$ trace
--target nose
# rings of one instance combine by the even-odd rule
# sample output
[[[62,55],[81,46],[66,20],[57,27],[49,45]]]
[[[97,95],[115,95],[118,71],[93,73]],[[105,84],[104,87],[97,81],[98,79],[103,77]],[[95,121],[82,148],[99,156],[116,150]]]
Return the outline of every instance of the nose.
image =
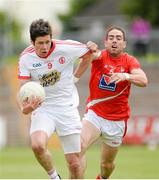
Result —
[[[117,40],[116,37],[115,39],[114,37],[113,42],[115,42],[116,44]]]
[[[47,49],[47,44],[44,43],[42,47],[42,49]]]
[[[118,42],[115,40],[113,40],[113,44],[116,44]]]

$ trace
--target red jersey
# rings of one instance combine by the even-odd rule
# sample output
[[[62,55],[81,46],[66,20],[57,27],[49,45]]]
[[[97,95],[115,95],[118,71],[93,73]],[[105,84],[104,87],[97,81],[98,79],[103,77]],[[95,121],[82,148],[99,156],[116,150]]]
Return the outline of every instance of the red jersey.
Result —
[[[130,89],[131,83],[127,80],[120,82],[116,84],[113,82],[114,83],[109,83],[110,78],[109,74],[114,72],[115,73],[130,73],[132,69],[140,68],[140,65],[138,61],[135,57],[131,56],[126,53],[122,53],[119,57],[111,57],[107,50],[103,50],[100,57],[92,62],[92,65],[90,82],[89,86],[90,90],[90,96],[88,97],[87,104],[87,108],[93,110],[97,115],[106,119],[115,121],[122,120],[126,120],[129,118],[130,110],[128,103],[128,98],[130,93]]]

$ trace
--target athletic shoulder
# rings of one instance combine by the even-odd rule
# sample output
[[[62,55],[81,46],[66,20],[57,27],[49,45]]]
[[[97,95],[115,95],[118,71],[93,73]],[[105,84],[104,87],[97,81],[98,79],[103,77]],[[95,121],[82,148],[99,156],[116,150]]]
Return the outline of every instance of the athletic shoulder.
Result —
[[[32,58],[31,53],[32,55],[35,51],[34,46],[30,45],[32,46],[29,46],[25,49],[24,49],[20,55],[19,60],[20,65],[22,63],[23,64],[27,64],[30,62],[28,60]]]
[[[129,61],[136,60],[138,59],[134,56],[125,52],[124,54],[123,52],[123,57],[129,60]]]
[[[20,53],[20,58],[24,56],[32,53],[35,52],[35,49],[33,45],[31,45],[29,46],[23,50],[21,54]]]
[[[134,56],[127,53],[123,53],[124,58],[122,58],[126,60],[125,61],[128,65],[130,69],[139,68],[140,68],[140,64],[138,59]]]

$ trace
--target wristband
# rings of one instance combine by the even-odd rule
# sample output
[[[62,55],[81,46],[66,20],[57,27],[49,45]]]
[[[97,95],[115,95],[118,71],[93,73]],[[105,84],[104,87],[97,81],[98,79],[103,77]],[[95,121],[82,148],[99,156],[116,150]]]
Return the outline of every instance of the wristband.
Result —
[[[73,81],[75,83],[77,83],[78,82],[80,78],[78,78],[74,76]]]
[[[127,73],[123,73],[125,77],[126,80],[130,80],[130,75]]]

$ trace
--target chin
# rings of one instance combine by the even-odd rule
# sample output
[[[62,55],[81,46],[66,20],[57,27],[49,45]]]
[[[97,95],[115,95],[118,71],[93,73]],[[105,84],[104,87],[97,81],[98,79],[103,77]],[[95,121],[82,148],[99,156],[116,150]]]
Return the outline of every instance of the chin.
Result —
[[[119,53],[112,51],[110,52],[111,56],[115,57],[119,55],[117,54]]]
[[[40,55],[40,57],[45,58],[46,57],[48,53],[44,53]]]
[[[111,56],[116,57],[119,55],[115,53],[111,53]]]
[[[115,51],[111,51],[110,54],[114,57],[116,57],[120,55],[121,53],[121,52],[114,50]]]

